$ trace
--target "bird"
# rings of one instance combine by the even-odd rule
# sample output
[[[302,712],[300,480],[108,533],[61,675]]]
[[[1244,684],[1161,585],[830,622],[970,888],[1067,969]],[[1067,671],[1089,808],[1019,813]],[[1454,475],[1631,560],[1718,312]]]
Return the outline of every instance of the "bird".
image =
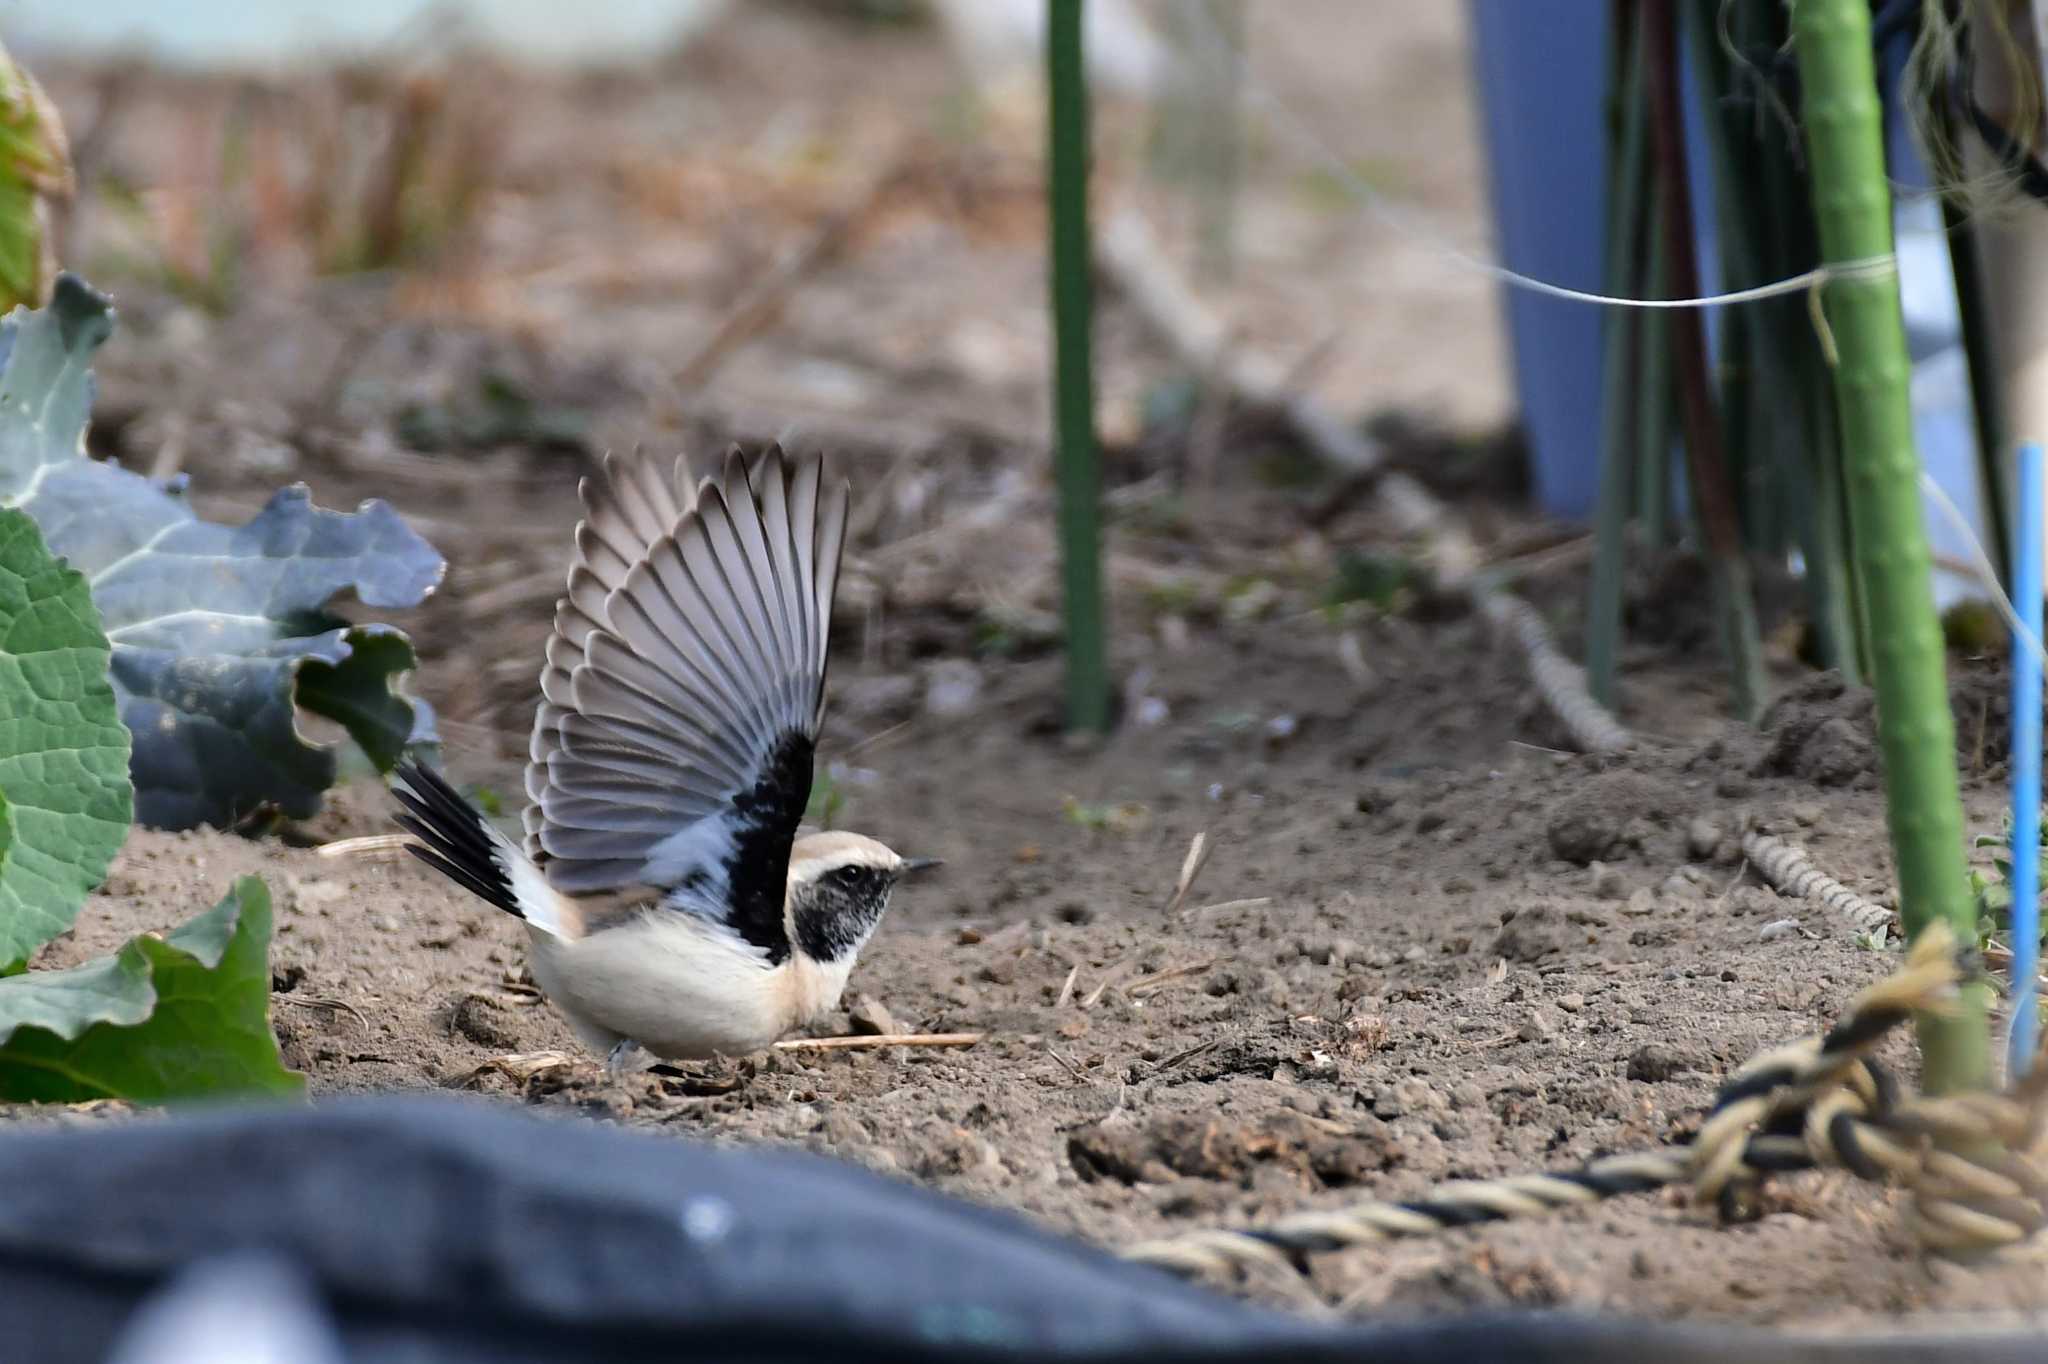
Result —
[[[829,630],[851,493],[847,482],[826,480],[821,456],[788,457],[777,444],[750,462],[735,447],[717,474],[693,482],[687,457],[606,456],[598,477],[582,479],[574,555],[546,649],[525,777],[524,841],[499,830],[441,774],[409,758],[392,785],[411,852],[449,880],[525,922],[533,978],[580,1039],[604,1057],[615,1079],[634,1062],[746,1057],[834,1009],[899,880],[939,861],[900,855],[875,839],[847,831],[801,832],[825,704]]]

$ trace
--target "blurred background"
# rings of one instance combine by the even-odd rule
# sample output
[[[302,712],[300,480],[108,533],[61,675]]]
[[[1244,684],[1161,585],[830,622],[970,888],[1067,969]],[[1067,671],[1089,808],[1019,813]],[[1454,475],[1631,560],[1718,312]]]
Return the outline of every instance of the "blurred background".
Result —
[[[119,296],[125,339],[105,361],[95,450],[161,476],[193,472],[206,496],[303,477],[321,491],[440,501],[449,524],[424,527],[455,563],[452,597],[483,603],[426,649],[460,649],[484,619],[542,617],[560,528],[552,495],[602,450],[784,438],[844,448],[885,476],[864,501],[856,549],[903,542],[855,576],[867,612],[943,604],[982,637],[1047,642],[1059,631],[1049,526],[997,515],[1016,543],[937,532],[979,504],[1014,510],[1047,497],[1052,417],[1044,195],[1043,5],[1031,0],[636,0],[566,17],[543,3],[159,4],[39,6],[8,0],[0,34],[45,86],[68,132],[76,193],[51,205],[53,257]],[[1285,539],[1322,571],[1375,535],[1364,487],[1383,469],[1413,468],[1497,558],[1603,517],[1597,562],[1655,576],[1703,550],[1724,598],[1731,546],[1702,541],[1674,338],[1699,319],[1713,353],[1729,495],[1755,588],[1717,628],[1754,656],[1776,629],[1799,658],[1858,674],[1828,383],[1802,297],[1688,314],[1647,314],[1540,295],[1504,273],[1627,298],[1723,292],[1797,275],[1816,263],[1780,15],[1748,0],[1675,24],[1682,136],[1650,153],[1635,5],[1091,0],[1085,9],[1101,283],[1094,386],[1114,522],[1197,530],[1225,583],[1265,574],[1266,538]],[[1951,511],[1929,504],[1942,606],[1984,595],[1979,551],[2002,566],[2001,475],[1985,473],[1985,374],[1973,391],[1948,218],[1914,139],[1907,65],[1919,8],[1893,4],[1877,24],[1920,450]],[[449,679],[448,718],[498,734],[520,729],[533,692],[524,661]],[[1586,609],[1552,614],[1610,702],[1621,580],[1596,566]],[[1111,592],[1186,593],[1191,546],[1123,539]],[[1305,539],[1243,514],[1233,539],[1229,494],[1297,493],[1320,478]],[[1683,289],[1650,204],[1671,157],[1692,198]],[[1392,518],[1410,550],[1436,530],[1434,513]]]
[[[1050,424],[1040,6],[1030,3],[640,3],[593,7],[570,23],[543,4],[430,5],[384,0],[368,6],[152,4],[0,7],[0,34],[46,88],[68,131],[78,193],[54,209],[57,258],[117,297],[122,339],[102,355],[94,450],[156,475],[191,472],[200,501],[227,516],[276,483],[305,478],[327,506],[374,494],[393,500],[454,565],[422,640],[423,686],[470,755],[516,759],[533,696],[532,655],[553,600],[570,510],[559,499],[598,451],[787,438],[847,451],[861,489],[857,550],[906,541],[849,585],[858,611],[947,609],[968,634],[907,644],[913,656],[985,640],[1040,650],[1057,606],[1048,526],[1011,520],[1013,543],[934,533],[975,508],[1044,495]],[[1380,423],[1441,476],[1514,495],[1527,471],[1503,437],[1515,403],[1498,286],[1444,249],[1491,255],[1489,203],[1467,9],[1308,0],[1244,20],[1240,7],[1088,5],[1098,220],[1131,209],[1162,266],[1193,279],[1230,341],[1351,421]],[[1123,508],[1177,505],[1186,461],[1229,466],[1198,481],[1264,492],[1322,476],[1273,422],[1200,402],[1203,385],[1143,317],[1105,297],[1097,328],[1099,419],[1110,491]],[[1187,553],[1132,548],[1112,590],[1216,597],[1249,566],[1182,583]],[[1305,148],[1252,115],[1240,88],[1227,119],[1203,108],[1232,79],[1280,92],[1324,144]],[[1417,217],[1419,228],[1362,209],[1360,190]],[[438,674],[442,659],[475,648],[474,666]],[[1271,528],[1238,549],[1260,561]]]
[[[733,4],[694,0],[605,5],[563,24],[558,8],[535,3],[453,5],[384,0],[347,9],[283,2],[248,16],[232,5],[0,6],[0,33],[42,77],[70,129],[83,192],[66,225],[65,260],[110,283],[153,271],[215,307],[367,268],[407,266],[420,276],[401,302],[476,307],[478,322],[573,330],[602,289],[616,348],[663,369],[721,320],[750,273],[892,167],[906,180],[858,225],[856,247],[806,279],[805,312],[737,346],[717,389],[758,396],[765,368],[778,405],[853,407],[862,379],[905,383],[916,368],[1002,391],[1021,430],[1042,431],[1042,414],[1014,401],[1044,382],[1043,279],[1032,254],[1043,211],[1017,199],[1036,187],[1041,70],[1033,43],[1043,7],[1011,1]],[[1262,11],[1249,55],[1258,77],[1314,121],[1343,165],[1333,166],[1249,125],[1230,243],[1235,290],[1217,296],[1246,341],[1313,359],[1301,376],[1351,407],[1413,407],[1474,428],[1502,422],[1510,405],[1497,303],[1489,281],[1360,213],[1343,173],[1427,214],[1457,245],[1488,254],[1487,202],[1465,8],[1331,3]],[[1120,190],[1198,178],[1179,146],[1162,29],[1146,6],[1090,4],[1102,184]],[[861,356],[859,377],[832,373],[825,337],[803,335],[843,307],[883,355]],[[1110,336],[1105,422],[1113,433],[1139,420]],[[788,374],[775,350],[803,339],[815,364]],[[1192,217],[1185,193],[1161,193],[1159,207]],[[1180,59],[1204,78],[1213,53]]]

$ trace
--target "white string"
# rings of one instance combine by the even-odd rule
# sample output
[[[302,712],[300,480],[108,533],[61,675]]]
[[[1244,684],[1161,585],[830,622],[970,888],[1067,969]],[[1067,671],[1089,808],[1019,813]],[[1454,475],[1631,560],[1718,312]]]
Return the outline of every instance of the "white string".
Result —
[[[2000,583],[1998,576],[1967,517],[1935,480],[1923,469],[1919,474],[1920,487],[1949,525],[1965,542],[1972,569],[1981,587],[1989,593],[1995,606],[2015,636],[2048,666],[2048,650],[2044,650],[2042,642],[2027,629]]]
[[[1470,256],[1441,242],[1435,244],[1441,252],[1517,288],[1552,297],[1609,306],[1643,309],[1667,309],[1715,307],[1808,292],[1833,280],[1856,278],[1867,279],[1880,278],[1896,273],[1896,259],[1890,255],[1820,266],[1796,276],[1729,293],[1682,299],[1637,299],[1611,296],[1570,288],[1516,272],[1510,268]]]
[[[1525,291],[1556,298],[1604,306],[1650,310],[1718,307],[1791,295],[1818,289],[1831,281],[1887,279],[1896,275],[1896,258],[1891,253],[1816,267],[1799,275],[1724,294],[1678,299],[1642,299],[1611,296],[1552,283],[1520,272],[1457,247],[1422,215],[1411,213],[1386,198],[1359,174],[1312,128],[1255,77],[1246,62],[1239,75],[1243,90],[1299,149],[1322,164],[1360,205],[1390,228],[1466,268]],[[1215,45],[1229,43],[1205,5],[1190,6],[1209,40],[1201,44],[1205,61],[1217,60]]]

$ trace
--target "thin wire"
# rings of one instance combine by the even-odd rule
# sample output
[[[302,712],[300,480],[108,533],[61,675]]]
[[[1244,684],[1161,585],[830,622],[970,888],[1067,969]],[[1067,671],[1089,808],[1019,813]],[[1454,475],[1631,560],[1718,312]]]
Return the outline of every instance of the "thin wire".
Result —
[[[2016,653],[2028,652],[2040,663],[2048,664],[2048,651],[2044,651],[2039,632],[2029,627],[2005,592],[1972,524],[1939,483],[1923,469],[1918,476],[1922,493],[1964,542],[1972,571],[2013,634]],[[2008,1058],[2008,1076],[2024,1075],[2033,1052],[2035,998],[2038,988],[2024,985],[2039,973],[2030,959],[2023,974],[2019,931],[2018,890],[2015,886],[2013,986],[2014,1004],[2002,1028],[2001,1050]],[[2016,852],[2013,865],[2017,876],[2021,862]],[[2014,830],[2017,836],[2020,825],[2016,816]],[[2019,711],[2015,709],[2016,730]]]
[[[1410,213],[1386,198],[1340,156],[1309,124],[1298,116],[1257,78],[1246,63],[1238,75],[1245,93],[1300,150],[1321,163],[1358,203],[1386,226],[1469,270],[1526,291],[1564,300],[1604,306],[1650,310],[1718,307],[1816,291],[1833,281],[1889,279],[1897,274],[1896,257],[1890,253],[1815,267],[1799,275],[1728,293],[1678,299],[1641,299],[1613,296],[1564,286],[1522,273],[1459,248],[1423,215]],[[1209,63],[1214,42],[1228,43],[1204,5],[1189,6],[1198,24],[1206,29],[1212,42],[1198,43]]]
[[[1470,255],[1444,242],[1431,243],[1442,253],[1514,287],[1550,297],[1607,306],[1643,309],[1671,309],[1716,307],[1817,291],[1831,281],[1854,278],[1871,279],[1887,277],[1896,273],[1896,259],[1888,255],[1817,267],[1799,275],[1729,293],[1680,299],[1638,299],[1610,296],[1558,285]]]
[[[2029,647],[2036,658],[2048,665],[2048,653],[2038,636],[2025,625],[2011,600],[2000,585],[1998,576],[1967,517],[1933,478],[1923,469],[1919,475],[1920,488],[1951,528],[1965,540],[1970,565],[1981,586],[1990,594],[1994,606],[2019,641]]]

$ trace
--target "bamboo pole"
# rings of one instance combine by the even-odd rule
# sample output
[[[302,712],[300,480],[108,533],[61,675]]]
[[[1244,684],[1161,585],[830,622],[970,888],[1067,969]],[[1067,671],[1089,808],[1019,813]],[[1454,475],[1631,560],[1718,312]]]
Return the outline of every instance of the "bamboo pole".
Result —
[[[1087,198],[1089,171],[1087,86],[1082,41],[1082,0],[1049,0],[1046,47],[1049,107],[1047,163],[1056,428],[1056,451],[1067,678],[1067,714],[1070,730],[1105,732],[1110,719],[1100,547],[1100,476],[1095,445],[1092,355],[1092,268]]]
[[[1974,940],[1975,922],[1965,880],[1963,825],[1941,635],[1935,607],[1909,400],[1909,367],[1896,271],[1863,267],[1830,281],[1823,293],[1824,316],[1839,357],[1836,391],[1844,442],[1855,565],[1863,583],[1874,670],[1889,825],[1899,875],[1901,918],[1911,938],[1941,921],[1965,942]],[[1892,258],[1894,243],[1867,0],[1792,0],[1791,27],[1805,98],[1802,112],[1824,261],[1837,267]],[[1927,1087],[1935,1093],[1985,1085],[1989,1077],[1989,1049],[1982,991],[1971,990],[1965,1007],[1946,1017],[1919,1019]]]

